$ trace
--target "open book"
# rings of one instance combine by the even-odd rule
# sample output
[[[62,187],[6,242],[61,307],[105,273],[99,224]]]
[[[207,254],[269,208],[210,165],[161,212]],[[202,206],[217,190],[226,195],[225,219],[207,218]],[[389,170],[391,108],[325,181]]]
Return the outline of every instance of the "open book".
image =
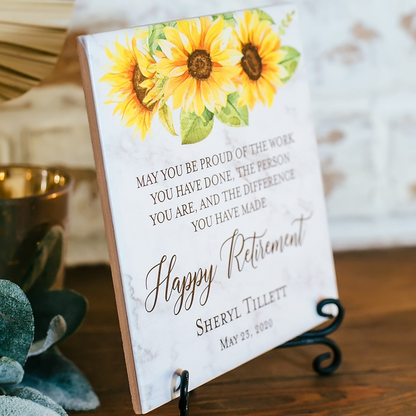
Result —
[[[56,62],[63,45],[73,8],[73,0],[1,0],[0,5],[0,103],[19,96],[37,84],[51,72]]]
[[[184,368],[190,372],[190,389],[195,388],[321,323],[323,319],[316,314],[316,305],[322,298],[337,298],[337,292],[316,141],[314,133],[297,12],[291,4],[165,23],[80,37],[79,52],[107,234],[116,297],[134,409],[138,413],[145,413],[173,399],[178,375]]]

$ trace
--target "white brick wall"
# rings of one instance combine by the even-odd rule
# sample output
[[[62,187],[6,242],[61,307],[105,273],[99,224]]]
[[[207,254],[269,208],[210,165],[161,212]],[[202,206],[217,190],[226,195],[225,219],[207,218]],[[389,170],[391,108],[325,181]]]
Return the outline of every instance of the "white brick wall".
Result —
[[[331,234],[335,249],[344,249],[416,244],[416,0],[298,0],[308,70],[325,185]],[[63,60],[48,85],[33,90],[21,98],[0,107],[0,163],[18,163],[59,164],[69,168],[77,180],[71,204],[71,234],[68,260],[72,264],[107,260],[107,256],[84,103],[73,40],[63,51]],[[208,2],[148,0],[78,0],[72,23],[71,34],[101,31],[161,21],[264,5],[263,0],[212,0]]]
[[[416,203],[415,192],[416,166],[414,159],[416,148],[416,131],[414,127],[416,112],[416,0],[383,1],[371,0],[362,1],[358,0],[299,0],[307,59],[323,173],[326,186],[330,226],[334,249],[343,249],[390,246],[416,243]]]
[[[12,139],[6,135],[0,133],[0,164],[7,164],[11,162],[11,145]]]

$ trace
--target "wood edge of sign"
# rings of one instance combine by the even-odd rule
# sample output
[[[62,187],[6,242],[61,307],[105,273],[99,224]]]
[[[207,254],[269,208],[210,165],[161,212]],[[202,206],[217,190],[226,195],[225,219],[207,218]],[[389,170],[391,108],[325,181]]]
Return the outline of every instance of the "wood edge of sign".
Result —
[[[77,51],[79,58],[84,92],[89,123],[90,132],[101,202],[105,225],[106,237],[109,253],[113,284],[120,327],[130,390],[134,412],[137,414],[143,414],[140,399],[137,374],[134,359],[123,288],[119,261],[108,193],[107,182],[104,169],[103,158],[93,94],[90,71],[87,56],[84,46],[78,37]]]

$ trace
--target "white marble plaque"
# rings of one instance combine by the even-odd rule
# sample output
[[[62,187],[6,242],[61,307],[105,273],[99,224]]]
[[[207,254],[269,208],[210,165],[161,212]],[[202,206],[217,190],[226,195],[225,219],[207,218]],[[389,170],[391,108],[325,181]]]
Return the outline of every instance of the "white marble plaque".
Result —
[[[320,299],[338,297],[327,224],[326,212],[296,7],[290,4],[80,37],[80,53],[97,169],[102,199],[122,333],[135,411],[144,414],[178,396],[173,390],[179,372],[186,368],[190,373],[190,389],[194,388],[287,341],[322,322],[315,309]]]

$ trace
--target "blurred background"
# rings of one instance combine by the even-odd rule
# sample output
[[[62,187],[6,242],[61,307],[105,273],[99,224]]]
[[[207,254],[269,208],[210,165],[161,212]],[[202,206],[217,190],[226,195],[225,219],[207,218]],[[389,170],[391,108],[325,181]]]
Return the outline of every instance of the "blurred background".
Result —
[[[337,250],[362,249],[416,245],[416,0],[295,0],[301,20],[306,63],[308,70],[333,248]],[[83,92],[76,49],[76,39],[78,35],[201,15],[264,6],[265,0],[212,0],[203,2],[188,0],[76,0],[73,14],[63,48],[52,72],[41,84],[19,98],[0,104],[0,164],[19,163],[62,166],[74,176],[75,185],[70,208],[70,232],[67,261],[69,265],[89,264],[107,262],[108,257]]]

